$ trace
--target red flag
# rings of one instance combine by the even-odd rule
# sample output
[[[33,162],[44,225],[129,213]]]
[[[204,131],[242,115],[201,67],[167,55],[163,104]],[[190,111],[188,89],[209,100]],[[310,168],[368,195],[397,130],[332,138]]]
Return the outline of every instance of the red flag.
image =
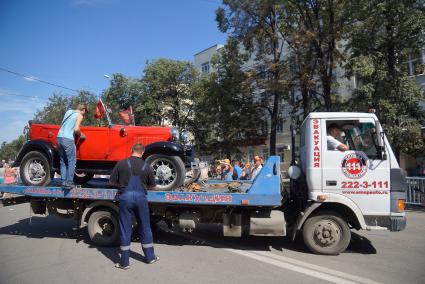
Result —
[[[131,124],[131,114],[128,110],[124,110],[124,111],[119,112],[119,115],[122,120],[123,120],[125,124]]]
[[[105,115],[106,111],[106,109],[101,99],[99,99],[98,103],[96,105],[96,110],[94,115],[96,119],[100,119]]]

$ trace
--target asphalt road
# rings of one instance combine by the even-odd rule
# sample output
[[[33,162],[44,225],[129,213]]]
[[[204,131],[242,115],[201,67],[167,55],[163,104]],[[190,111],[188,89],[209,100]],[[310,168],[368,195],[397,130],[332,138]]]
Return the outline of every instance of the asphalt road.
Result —
[[[221,238],[219,226],[205,226],[196,233],[188,235],[160,226],[155,234],[155,248],[162,260],[152,265],[144,264],[140,246],[136,241],[132,243],[131,269],[127,271],[117,270],[113,266],[118,259],[119,248],[105,248],[92,246],[84,229],[73,230],[73,221],[52,216],[46,218],[36,217],[29,218],[29,204],[23,204],[9,207],[0,208],[0,283],[181,283],[309,283],[313,282],[318,283],[425,283],[425,210],[412,210],[408,212],[408,226],[405,231],[396,233],[384,232],[354,232],[348,251],[338,256],[322,256],[309,254],[300,239],[294,243],[282,238],[272,237],[248,237],[243,239]]]

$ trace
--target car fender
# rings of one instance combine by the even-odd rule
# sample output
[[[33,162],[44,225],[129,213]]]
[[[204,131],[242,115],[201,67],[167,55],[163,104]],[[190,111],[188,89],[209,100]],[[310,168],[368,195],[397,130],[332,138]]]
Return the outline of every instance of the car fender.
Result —
[[[167,141],[163,141],[161,142],[157,142],[150,144],[146,146],[145,151],[142,158],[145,159],[150,156],[154,154],[159,154],[171,156],[177,156],[181,157],[184,162],[184,157],[185,153],[184,148],[182,145],[175,143]]]
[[[15,167],[19,167],[20,163],[21,163],[24,156],[28,153],[32,151],[38,151],[43,153],[46,157],[48,161],[51,168],[57,169],[59,164],[58,153],[57,149],[50,141],[42,140],[29,140],[24,144],[19,153],[13,165]]]

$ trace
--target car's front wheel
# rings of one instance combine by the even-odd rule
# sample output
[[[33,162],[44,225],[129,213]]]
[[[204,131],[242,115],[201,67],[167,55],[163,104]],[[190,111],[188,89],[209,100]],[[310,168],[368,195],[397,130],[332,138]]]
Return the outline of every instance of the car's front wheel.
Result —
[[[51,181],[51,169],[48,161],[44,154],[40,152],[36,151],[31,151],[24,156],[20,164],[20,176],[24,184],[30,186],[43,186],[48,185]]]
[[[155,154],[148,157],[146,161],[153,169],[156,181],[156,186],[155,190],[162,191],[169,191],[183,185],[186,177],[186,171],[185,166],[181,158],[177,156],[171,156]]]

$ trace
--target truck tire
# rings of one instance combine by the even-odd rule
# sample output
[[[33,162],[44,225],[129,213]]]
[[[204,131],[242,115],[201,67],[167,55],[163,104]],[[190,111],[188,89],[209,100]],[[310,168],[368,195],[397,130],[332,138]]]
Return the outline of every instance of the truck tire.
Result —
[[[118,245],[119,235],[119,226],[117,214],[114,213],[106,209],[102,209],[92,213],[89,218],[88,223],[88,233],[91,240],[95,245],[104,246]]]
[[[183,185],[186,177],[186,171],[185,166],[181,158],[177,156],[169,156],[165,155],[153,154],[146,159],[146,161],[153,169],[156,181],[156,185],[155,190],[162,191],[169,191]]]
[[[93,178],[94,174],[95,173],[85,172],[76,171],[74,174],[74,179],[73,179],[75,184],[85,184],[91,180]]]
[[[28,186],[43,186],[48,185],[51,181],[51,175],[52,171],[49,163],[47,159],[43,153],[38,151],[31,151],[26,154],[23,158],[20,164],[20,176],[23,183]]]
[[[351,239],[351,232],[347,223],[339,214],[332,212],[321,212],[308,218],[303,227],[303,236],[304,242],[311,252],[318,254],[331,255],[337,255],[342,252],[348,247]]]

